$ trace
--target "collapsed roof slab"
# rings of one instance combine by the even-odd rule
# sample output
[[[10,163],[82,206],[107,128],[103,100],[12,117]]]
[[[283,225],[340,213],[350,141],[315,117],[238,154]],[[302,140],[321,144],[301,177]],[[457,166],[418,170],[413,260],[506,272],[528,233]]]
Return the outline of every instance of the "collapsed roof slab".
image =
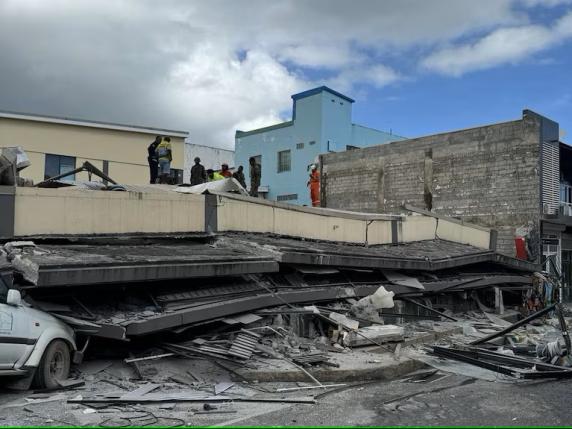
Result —
[[[231,299],[180,310],[150,318],[133,321],[126,326],[127,336],[135,336],[148,334],[177,327],[194,324],[227,316],[274,306],[280,306],[286,302],[290,304],[305,303],[315,303],[347,298],[360,298],[372,294],[380,287],[376,285],[361,285],[342,287],[307,287],[300,290],[293,290],[271,294],[265,293],[261,287],[261,293],[235,299]],[[404,291],[406,287],[396,286],[392,290],[396,288]]]
[[[259,234],[225,233],[212,239],[212,243],[172,238],[171,244],[166,244],[162,238],[155,243],[149,238],[146,245],[100,244],[78,244],[40,245],[35,253],[28,256],[39,268],[39,280],[36,286],[22,286],[26,288],[112,284],[139,283],[176,280],[189,278],[222,277],[250,274],[278,272],[280,265],[294,265],[353,268],[436,271],[482,263],[491,263],[526,272],[538,271],[539,267],[534,264],[499,255],[492,251],[479,249],[472,246],[441,240],[431,240],[393,245],[366,246],[302,240]]]
[[[128,283],[183,279],[188,278],[230,276],[254,273],[278,272],[278,263],[271,257],[243,251],[238,253],[233,249],[222,245],[215,247],[209,244],[186,242],[179,245],[68,245],[41,245],[39,254],[29,255],[30,259],[39,266],[39,279],[37,285],[28,287],[46,287]]]
[[[501,255],[491,250],[485,250],[469,245],[438,239],[396,244],[369,246],[301,240],[258,234],[236,234],[226,233],[225,240],[232,240],[236,243],[242,243],[245,247],[254,246],[260,248],[273,249],[278,256],[278,262],[285,264],[297,264],[342,267],[378,269],[386,269],[435,271],[486,262],[490,262],[518,270],[529,272],[539,271],[540,267],[536,264]]]

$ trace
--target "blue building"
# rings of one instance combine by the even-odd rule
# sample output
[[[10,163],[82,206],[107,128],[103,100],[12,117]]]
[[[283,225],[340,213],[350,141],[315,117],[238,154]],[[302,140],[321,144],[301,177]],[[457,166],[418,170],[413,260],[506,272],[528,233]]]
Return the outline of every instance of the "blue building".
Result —
[[[236,131],[235,140],[235,167],[244,166],[244,172],[249,185],[249,157],[255,157],[262,168],[261,186],[259,190],[267,199],[311,206],[308,184],[309,166],[318,162],[319,155],[328,152],[337,152],[386,143],[405,138],[352,123],[352,106],[354,100],[325,86],[321,86],[307,91],[292,95],[293,103],[292,120],[278,124],[250,131]]]

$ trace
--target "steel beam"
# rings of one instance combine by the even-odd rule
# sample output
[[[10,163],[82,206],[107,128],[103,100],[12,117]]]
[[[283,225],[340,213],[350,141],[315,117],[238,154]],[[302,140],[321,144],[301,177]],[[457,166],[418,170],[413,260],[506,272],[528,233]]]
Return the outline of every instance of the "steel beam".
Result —
[[[469,343],[471,345],[476,345],[484,343],[501,336],[507,333],[512,331],[517,328],[524,325],[533,320],[540,317],[545,314],[555,309],[557,305],[552,305],[547,307],[516,323],[498,332],[489,335],[485,337],[481,338]]]

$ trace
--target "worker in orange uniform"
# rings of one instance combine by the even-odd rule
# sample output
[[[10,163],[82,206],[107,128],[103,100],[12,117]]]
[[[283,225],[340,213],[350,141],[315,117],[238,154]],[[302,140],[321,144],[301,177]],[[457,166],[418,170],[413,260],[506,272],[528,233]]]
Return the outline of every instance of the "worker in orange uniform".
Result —
[[[315,164],[311,166],[311,171],[309,180],[306,185],[310,187],[310,195],[313,207],[320,207],[320,180],[319,173]]]

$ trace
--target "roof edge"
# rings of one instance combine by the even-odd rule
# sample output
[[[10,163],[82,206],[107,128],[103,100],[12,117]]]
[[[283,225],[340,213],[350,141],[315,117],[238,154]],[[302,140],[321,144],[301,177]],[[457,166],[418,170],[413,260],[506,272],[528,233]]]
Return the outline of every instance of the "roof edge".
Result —
[[[351,103],[353,103],[356,101],[351,98],[326,86],[321,86],[312,89],[295,94],[290,97],[294,100],[297,100],[318,94],[324,91],[328,92],[341,98]]]
[[[235,131],[235,138],[245,137],[248,136],[269,131],[276,129],[278,129],[288,127],[293,125],[294,121],[287,121],[281,123],[260,128],[248,131],[244,131],[238,130]]]
[[[49,123],[105,129],[136,132],[148,134],[160,134],[168,136],[185,138],[189,136],[189,133],[185,131],[156,128],[114,123],[109,123],[87,120],[63,117],[40,115],[27,113],[4,111],[0,111],[0,119],[15,119]]]

